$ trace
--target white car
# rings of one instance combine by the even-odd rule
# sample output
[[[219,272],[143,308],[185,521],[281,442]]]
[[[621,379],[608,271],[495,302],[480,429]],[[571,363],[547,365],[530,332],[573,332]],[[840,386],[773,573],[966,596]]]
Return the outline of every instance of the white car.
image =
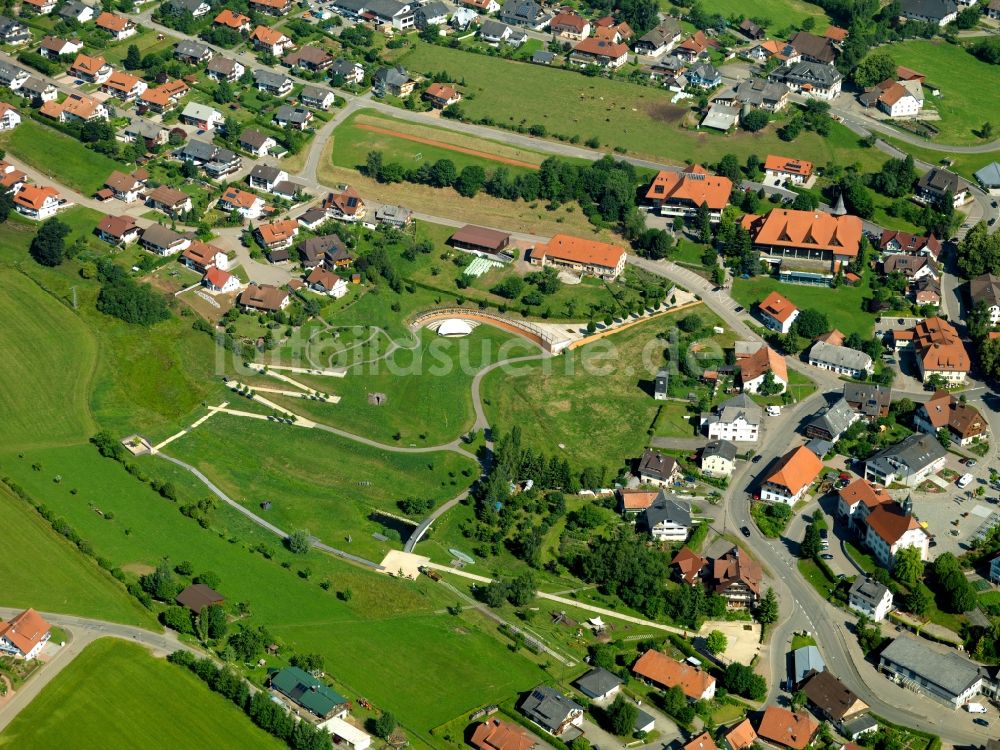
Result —
[[[781,407],[776,405],[772,405],[767,407],[767,414],[770,416],[779,416],[781,413]]]

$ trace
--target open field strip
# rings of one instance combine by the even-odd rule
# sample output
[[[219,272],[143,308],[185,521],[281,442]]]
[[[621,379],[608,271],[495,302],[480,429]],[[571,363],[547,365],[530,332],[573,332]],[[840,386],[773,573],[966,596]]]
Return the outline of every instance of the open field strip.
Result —
[[[292,372],[298,374],[305,374],[329,377],[343,378],[346,374],[346,369],[331,369],[309,368],[268,364],[265,369]],[[251,363],[250,368],[263,372],[264,367]]]
[[[511,166],[535,170],[539,169],[539,165],[502,157],[485,152],[453,145],[428,138],[396,132],[389,129],[367,124],[358,124],[358,127],[364,130],[410,141],[473,156],[491,161],[494,161]]]
[[[233,381],[234,387],[242,389],[251,389],[255,392],[261,392],[286,396],[293,398],[302,398],[311,397],[313,399],[335,404],[340,401],[340,397],[333,395],[320,395],[318,392],[310,390],[308,392],[287,390],[273,387],[259,386],[261,385],[250,386],[237,381]]]

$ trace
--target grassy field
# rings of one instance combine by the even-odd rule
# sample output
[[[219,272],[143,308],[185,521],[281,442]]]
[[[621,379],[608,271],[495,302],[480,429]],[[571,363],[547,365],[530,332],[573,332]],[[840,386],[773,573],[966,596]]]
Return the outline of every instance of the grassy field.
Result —
[[[137,747],[153,745],[179,750],[195,750],[201,748],[284,748],[284,744],[256,727],[239,709],[186,670],[153,657],[141,646],[113,639],[101,639],[90,645],[18,715],[0,737],[0,746],[26,750],[66,746],[84,750],[114,747]]]
[[[819,33],[829,24],[826,15],[820,7],[801,0],[759,0],[750,8],[738,0],[705,0],[703,4],[705,12],[718,13],[727,18],[733,15],[740,16],[748,14],[769,20],[768,30],[771,37],[780,29],[790,26],[801,27],[801,22],[807,18],[814,18],[816,22],[814,33]]]
[[[917,147],[894,138],[886,137],[886,141],[898,149],[912,154],[915,158],[933,165],[942,164],[946,158],[953,163],[948,168],[975,183],[974,173],[998,158],[997,152],[972,153],[946,152]]]
[[[120,43],[114,45],[101,52],[107,61],[117,67],[124,61],[129,47],[134,44],[138,47],[142,55],[153,54],[172,48],[179,39],[165,34],[161,40],[156,38],[161,35],[153,29],[138,34]]]
[[[464,83],[462,109],[471,118],[491,117],[508,125],[544,125],[549,132],[580,137],[581,143],[595,136],[603,149],[620,148],[633,154],[680,163],[692,159],[716,163],[725,153],[735,153],[741,160],[750,154],[784,153],[789,147],[779,139],[773,126],[757,134],[737,133],[729,136],[679,128],[689,109],[670,103],[672,94],[664,89],[598,77],[582,79],[577,72],[501,59],[417,42],[400,60],[410,69],[424,74],[443,70]],[[794,143],[795,153],[821,166],[831,161],[844,165],[861,159],[867,169],[877,168],[886,158],[873,150],[858,150],[856,135],[836,124],[827,138],[804,132]]]
[[[381,150],[387,162],[398,162],[410,169],[424,163],[431,164],[439,159],[451,159],[459,171],[466,166],[473,165],[480,166],[489,172],[501,165],[501,161],[464,153],[447,147],[447,145],[481,152],[517,162],[538,165],[546,158],[545,154],[489,141],[440,128],[426,126],[381,115],[372,110],[360,110],[347,118],[334,132],[333,161],[336,166],[354,168],[364,165],[368,153],[373,150]],[[445,145],[437,146],[369,129],[365,127],[392,131],[402,136],[437,141]],[[507,165],[512,175],[530,171],[526,167]]]
[[[4,486],[0,485],[0,513],[4,520],[4,544],[7,553],[0,558],[0,575],[3,581],[3,606],[22,607],[98,618],[156,629],[152,617],[106,572],[80,554],[75,547],[54,532],[29,504],[14,495]],[[30,560],[30,567],[22,564]]]
[[[551,455],[566,457],[573,465],[606,466],[613,474],[627,459],[637,457],[646,445],[647,432],[661,403],[653,400],[651,380],[663,362],[663,351],[673,346],[656,335],[673,329],[674,315],[639,325],[542,363],[530,363],[486,376],[483,386],[489,420],[495,429],[505,430],[516,424],[521,427],[524,443]],[[676,436],[690,437],[691,429],[687,428]],[[682,426],[675,420],[668,420],[664,425]],[[696,310],[704,318],[704,310]],[[678,354],[671,350],[671,359]]]
[[[370,534],[386,530],[367,516],[377,509],[400,513],[395,502],[411,496],[431,500],[436,504],[456,495],[470,483],[478,470],[474,462],[450,451],[416,454],[392,453],[350,441],[331,433],[219,414],[164,449],[167,453],[198,467],[234,499],[257,511],[264,500],[273,503],[265,517],[288,531],[304,527],[334,547],[344,543],[348,536],[354,537],[351,550],[377,560],[395,544],[374,540]]]
[[[470,389],[476,371],[497,361],[541,352],[538,347],[525,340],[482,325],[466,338],[444,338],[422,328],[417,349],[397,349],[387,360],[353,366],[345,378],[302,377],[302,381],[321,391],[336,393],[342,400],[335,404],[291,398],[274,398],[275,402],[328,424],[389,444],[426,446],[449,442],[470,429],[474,420]],[[388,400],[381,405],[370,404],[369,395],[373,393],[384,393]]]
[[[19,127],[0,137],[0,143],[8,152],[42,174],[47,175],[64,185],[89,196],[98,190],[113,170],[130,170],[129,166],[87,148],[72,138],[29,118],[25,118]],[[52,154],[58,154],[58,158],[52,158]]]
[[[392,710],[409,729],[422,731],[486,703],[500,701],[549,677],[527,655],[512,655],[496,636],[496,626],[472,614],[456,617],[440,613],[454,598],[427,578],[408,583],[365,571],[314,551],[299,557],[282,549],[277,539],[226,507],[215,512],[212,527],[205,530],[107,458],[102,460],[91,446],[85,446],[26,453],[25,460],[15,462],[0,450],[0,462],[28,491],[58,512],[104,557],[131,570],[156,564],[160,559],[190,560],[196,570],[212,570],[221,577],[220,591],[232,602],[247,602],[252,612],[252,622],[266,625],[289,650],[322,653],[328,673],[353,697],[363,695],[376,705]],[[185,472],[161,460],[148,457],[141,464],[145,471],[155,472],[177,485],[180,505],[205,497],[206,488]],[[90,509],[91,504],[114,513],[114,520],[106,521]],[[273,559],[266,559],[255,550],[259,544],[271,548]],[[399,679],[401,664],[414,665],[408,679]],[[37,459],[43,461],[43,472],[32,471],[29,465]],[[335,594],[346,590],[353,592],[346,602]],[[333,584],[328,592],[317,585],[326,579]],[[51,477],[61,474],[64,482],[56,486]],[[308,580],[298,573],[309,568]]]
[[[843,285],[835,289],[783,283],[772,277],[759,276],[751,279],[734,279],[731,296],[749,311],[772,291],[778,291],[800,308],[814,308],[825,312],[831,326],[848,335],[855,332],[867,337],[871,335],[875,317],[861,309],[862,301],[868,292],[867,281],[855,287]]]
[[[6,385],[0,392],[0,433],[6,443],[24,446],[40,443],[59,443],[88,437],[94,430],[88,407],[89,390],[97,358],[97,342],[89,330],[71,310],[53,300],[26,276],[10,268],[0,268],[0,316],[6,323],[0,330],[0,347],[5,355],[0,363],[0,378]]]
[[[925,109],[934,108],[941,114],[941,122],[931,123],[941,131],[936,140],[945,143],[965,144],[982,142],[972,131],[980,128],[986,120],[996,125],[1000,120],[1000,97],[984,96],[984,92],[1000,90],[1000,69],[979,60],[965,50],[962,46],[949,44],[941,40],[910,40],[891,45],[888,51],[897,63],[923,72],[927,75],[925,93]],[[930,95],[929,87],[939,88],[942,96],[934,97]]]

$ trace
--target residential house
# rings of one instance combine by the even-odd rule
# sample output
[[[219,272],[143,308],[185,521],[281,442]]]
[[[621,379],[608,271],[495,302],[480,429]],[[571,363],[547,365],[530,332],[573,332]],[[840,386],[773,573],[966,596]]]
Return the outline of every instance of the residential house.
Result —
[[[711,736],[707,731],[704,731],[695,737],[683,746],[681,750],[719,750]]]
[[[259,24],[250,35],[250,41],[256,49],[266,52],[276,57],[280,57],[285,50],[293,46],[292,40],[281,32]]]
[[[639,514],[651,505],[658,495],[658,491],[651,491],[644,489],[628,490],[630,489],[618,489],[617,494],[619,498],[619,509],[624,518],[629,518],[634,524]]]
[[[497,13],[501,7],[500,3],[496,0],[459,0],[460,5],[473,10],[480,14],[487,15]]]
[[[13,194],[13,202],[16,211],[27,218],[38,221],[42,221],[53,217],[66,203],[59,195],[58,191],[52,187],[24,184]]]
[[[340,185],[335,191],[328,193],[321,206],[330,218],[348,222],[358,221],[364,218],[367,212],[366,206],[359,194],[354,188],[348,185]]]
[[[447,24],[450,11],[447,5],[439,0],[431,0],[423,5],[417,8],[415,12],[414,22],[417,28],[421,29],[425,29],[433,26],[442,27]]]
[[[972,200],[969,183],[954,173],[938,167],[934,167],[919,177],[916,187],[914,198],[919,202],[930,204],[945,200],[948,195],[952,197],[953,206],[957,208]]]
[[[838,374],[860,379],[870,376],[874,371],[874,365],[871,357],[866,353],[844,346],[818,341],[811,348],[809,354],[809,364],[820,369],[831,371]]]
[[[655,375],[653,383],[653,392],[654,400],[668,400],[669,394],[669,370],[666,368],[660,368]]]
[[[83,49],[83,43],[78,39],[69,40],[58,37],[47,35],[42,40],[38,50],[39,54],[54,60],[58,60],[62,55],[76,55]]]
[[[27,13],[33,13],[39,15],[49,15],[54,11],[57,4],[56,0],[22,0],[22,12]]]
[[[788,377],[787,366],[784,357],[766,345],[749,342],[737,342],[736,357],[736,363],[738,370],[738,383],[744,393],[756,394],[760,392],[761,387],[770,381],[778,394],[784,392],[788,385]]]
[[[735,466],[737,448],[735,444],[727,440],[711,440],[703,447],[700,454],[700,470],[705,476],[717,478],[727,478],[731,476]]]
[[[922,381],[926,383],[936,376],[948,386],[960,385],[965,381],[971,366],[970,356],[964,343],[951,323],[939,317],[931,317],[918,322],[914,328],[906,330],[893,330],[892,335],[895,349],[913,349]]]
[[[297,667],[286,667],[270,673],[268,681],[270,688],[315,716],[324,719],[333,717],[344,718],[348,713],[348,700],[312,675]]]
[[[989,18],[995,20],[1000,20],[1000,0],[990,0],[984,10],[984,14]]]
[[[850,608],[864,615],[874,622],[881,622],[893,608],[893,594],[886,586],[869,577],[857,576],[850,590],[848,602]]]
[[[774,58],[782,65],[792,65],[802,60],[801,54],[790,43],[773,40],[765,39],[747,49],[742,53],[744,57],[760,64],[764,64]]]
[[[682,37],[682,30],[678,19],[668,16],[662,19],[659,24],[637,40],[633,46],[636,53],[650,57],[657,58],[672,50]]]
[[[283,16],[289,13],[292,4],[290,0],[250,0],[249,5],[249,10],[275,16]]]
[[[878,241],[878,248],[881,254],[900,254],[910,256],[922,256],[937,261],[941,251],[941,243],[934,235],[922,236],[896,230],[883,230]]]
[[[241,284],[239,278],[228,272],[215,267],[207,270],[202,279],[202,285],[210,292],[225,294],[233,293],[240,290]]]
[[[294,239],[299,233],[299,228],[296,221],[289,219],[285,219],[259,225],[256,230],[257,236],[264,248],[268,250],[283,249],[291,246]]]
[[[201,42],[193,40],[183,39],[176,44],[174,50],[174,55],[183,62],[194,65],[197,65],[209,62],[214,56],[213,50],[207,45]]]
[[[892,394],[891,387],[865,383],[847,383],[844,387],[843,395],[848,404],[869,422],[873,422],[880,418],[888,416],[890,406],[892,402]]]
[[[980,693],[988,679],[985,669],[961,656],[952,649],[942,650],[924,639],[903,635],[895,638],[881,653],[879,659],[879,670],[913,689],[954,709],[958,708]]]
[[[361,84],[364,78],[364,68],[361,64],[354,61],[343,58],[335,59],[331,65],[329,71],[330,78],[334,83],[339,85],[348,84]]]
[[[803,711],[795,713],[783,707],[777,706],[767,706],[756,730],[759,737],[768,742],[795,750],[803,750],[812,740],[819,728],[819,723],[807,713]]]
[[[682,471],[679,463],[674,458],[649,449],[647,449],[640,460],[638,467],[638,475],[641,483],[654,485],[663,487],[672,484],[681,477]]]
[[[628,46],[624,44],[601,40],[595,37],[587,37],[578,43],[569,55],[569,62],[582,66],[595,65],[607,69],[616,69],[624,65],[627,61],[629,50]]]
[[[699,207],[703,205],[708,209],[712,223],[720,221],[722,211],[728,203],[733,188],[732,183],[728,178],[708,173],[702,166],[695,164],[679,171],[671,170],[660,171],[654,178],[646,193],[646,200],[659,215],[690,218],[696,215]]]
[[[159,186],[148,192],[146,198],[147,205],[174,217],[192,211],[192,202],[190,196],[179,190],[166,186]]]
[[[230,186],[221,195],[218,202],[218,207],[223,211],[237,213],[245,219],[256,219],[263,215],[266,205],[263,199],[252,193]]]
[[[383,67],[378,69],[372,78],[372,92],[377,96],[391,95],[400,98],[405,98],[411,94],[417,82],[411,78],[404,67],[397,65],[393,67]]]
[[[842,397],[833,404],[825,408],[805,425],[804,434],[810,438],[816,438],[834,443],[839,440],[842,434],[856,421],[860,419],[860,415],[852,409],[845,399]]]
[[[5,102],[0,102],[0,131],[12,130],[18,126],[21,122],[21,116],[19,111]]]
[[[95,99],[78,93],[73,93],[61,102],[55,100],[43,103],[42,107],[38,110],[40,114],[62,122],[73,121],[88,122],[92,120],[101,119],[108,120],[109,112],[106,106]]]
[[[256,69],[253,74],[255,86],[259,91],[263,91],[275,96],[282,97],[290,93],[293,87],[293,81],[289,76],[266,69]]]
[[[748,18],[744,18],[739,25],[738,30],[749,39],[755,41],[765,38],[766,34],[765,30]]]
[[[662,488],[652,503],[639,516],[640,526],[651,534],[654,540],[661,542],[682,542],[686,540],[693,526],[691,516],[691,506],[688,501],[666,494]]]
[[[115,246],[123,246],[139,240],[140,230],[133,217],[127,216],[118,216],[106,215],[98,224],[94,231],[101,240]]]
[[[209,106],[193,101],[187,104],[180,115],[181,121],[187,124],[192,125],[200,129],[210,131],[222,126],[225,119],[221,113]]]
[[[666,691],[678,685],[690,701],[711,700],[716,693],[716,680],[707,672],[688,663],[680,662],[654,649],[649,649],[641,655],[632,667],[632,672],[637,677]]]
[[[462,99],[462,94],[456,90],[453,86],[435,82],[428,87],[423,96],[427,100],[431,103],[434,108],[441,109],[456,103]]]
[[[198,615],[206,608],[212,606],[218,606],[224,603],[225,599],[222,595],[209,586],[203,583],[196,583],[186,587],[174,598],[177,604],[186,608],[193,614]]]
[[[571,727],[578,727],[582,725],[584,717],[583,708],[554,689],[546,685],[540,685],[528,694],[518,707],[520,711],[524,716],[547,732],[555,736],[561,735]]]
[[[623,272],[626,259],[626,251],[620,246],[557,233],[547,244],[538,244],[529,251],[529,261],[532,265],[561,267],[568,268],[581,275],[588,274],[611,280],[615,279]]]
[[[146,89],[140,97],[140,105],[159,114],[174,110],[181,100],[190,90],[187,84],[180,80],[171,80],[151,89]]]
[[[513,723],[505,722],[493,717],[484,722],[477,725],[468,742],[478,750],[531,750],[536,747],[537,743],[536,739],[524,729]]]
[[[390,204],[384,204],[375,212],[375,221],[380,224],[385,224],[400,229],[408,227],[412,222],[412,211],[404,207]]]
[[[251,188],[272,192],[278,183],[288,180],[288,173],[275,166],[257,163],[248,175],[248,182]]]
[[[16,46],[32,42],[32,36],[31,32],[27,26],[7,16],[0,15],[0,43],[7,45]]]
[[[136,34],[137,30],[136,24],[129,18],[105,11],[98,16],[95,23],[98,28],[110,34],[113,39],[117,41],[122,41]]]
[[[823,468],[822,461],[808,448],[801,446],[788,452],[780,459],[770,474],[763,479],[760,490],[760,497],[762,501],[783,503],[792,507],[804,497],[812,484],[819,476]]]
[[[808,161],[773,155],[769,154],[766,159],[764,167],[766,177],[780,184],[801,186],[812,178],[813,164]]]
[[[722,80],[721,73],[711,64],[707,62],[701,62],[693,65],[686,73],[687,78],[690,86],[697,88],[708,89],[712,89],[721,84]]]
[[[465,225],[453,233],[448,242],[451,246],[472,254],[495,259],[508,260],[510,256],[509,252],[510,234],[502,231],[471,225]]]
[[[733,128],[738,124],[740,117],[740,109],[718,102],[713,102],[699,124],[700,128],[709,128],[724,132],[726,132]]]
[[[335,59],[326,50],[310,45],[304,45],[286,54],[283,60],[284,64],[294,68],[298,68],[313,72],[319,72],[328,69]]]
[[[744,79],[730,89],[716,96],[713,101],[718,103],[741,107],[745,105],[771,112],[778,112],[786,106],[790,95],[790,89],[783,83],[774,82],[761,78]]]
[[[415,27],[416,20],[415,15],[415,6],[408,3],[397,2],[396,0],[368,0],[365,5],[364,19],[373,21],[377,25],[384,25],[400,31],[405,31]]]
[[[803,689],[809,702],[817,716],[831,722],[836,726],[842,726],[846,722],[868,711],[869,706],[859,698],[831,672],[824,670],[815,674],[806,681]]]
[[[900,442],[879,451],[865,462],[865,478],[869,481],[887,486],[899,484],[912,488],[918,486],[931,475],[937,473],[944,467],[947,453],[935,436],[919,433],[915,433],[905,438]]]
[[[793,64],[777,68],[769,74],[769,80],[784,83],[793,91],[805,97],[829,101],[837,97],[841,92],[843,77],[833,66],[820,63],[802,61]]]
[[[328,220],[327,213],[320,208],[312,207],[307,210],[297,217],[297,222],[304,228],[313,231],[317,229]]]
[[[0,62],[0,86],[6,87],[12,91],[18,91],[28,79],[30,75],[28,71],[16,65],[5,62]]]
[[[882,273],[887,276],[891,274],[898,273],[905,277],[908,281],[915,281],[927,276],[936,278],[937,274],[935,266],[929,257],[921,255],[914,256],[897,254],[884,256],[881,261]]]
[[[556,14],[549,22],[549,29],[553,35],[559,36],[568,39],[579,41],[589,37],[591,32],[591,26],[589,21],[574,11],[566,10]]]
[[[953,0],[901,0],[899,8],[901,18],[908,20],[913,20],[931,23],[943,27],[957,19],[958,6]]]
[[[776,208],[761,216],[749,214],[742,218],[742,226],[749,231],[763,261],[779,265],[779,277],[786,272],[783,266],[787,260],[789,275],[786,280],[807,283],[827,285],[833,281],[835,268],[857,256],[862,236],[862,220],[855,216],[845,215],[837,216],[821,211],[806,211]]]
[[[0,187],[9,194],[16,193],[29,180],[28,176],[24,171],[17,169],[8,163],[0,160]]]
[[[834,64],[838,51],[832,40],[826,37],[821,37],[805,31],[800,31],[793,35],[789,42],[794,49],[798,51],[803,61],[831,66]]]
[[[817,647],[812,644],[795,649],[791,652],[792,672],[792,684],[800,688],[806,679],[825,670],[826,666]]]
[[[866,479],[860,478],[838,490],[838,499],[837,514],[852,528],[864,530],[864,521],[876,507],[894,502],[888,492],[882,487],[874,485]]]
[[[235,12],[225,7],[213,20],[213,24],[226,27],[238,32],[249,33],[251,26],[251,20],[248,16]]]
[[[81,53],[79,53],[71,65],[69,70],[69,74],[90,83],[100,84],[105,82],[113,72],[113,68],[108,64],[102,56],[94,57]]]
[[[921,81],[899,81],[888,79],[874,87],[860,98],[861,103],[869,107],[872,100],[877,108],[892,119],[906,119],[916,117],[922,109],[924,101]]]
[[[700,426],[710,439],[737,442],[754,442],[758,441],[762,412],[760,406],[744,393],[737,395],[718,405],[712,414],[705,413],[701,417]]]
[[[314,116],[311,111],[302,107],[286,105],[279,106],[274,115],[274,123],[280,127],[292,127],[299,130],[304,130],[308,127]]]
[[[735,546],[726,553],[713,561],[709,574],[709,585],[714,593],[727,599],[727,607],[731,609],[744,609],[752,607],[759,599],[762,576],[762,566]]]
[[[95,12],[93,7],[84,3],[79,0],[70,0],[57,12],[59,16],[67,20],[71,20],[81,24],[87,23],[95,17]]]
[[[182,161],[190,162],[204,169],[207,175],[214,179],[222,178],[239,170],[242,165],[242,158],[231,150],[203,141],[193,139],[173,154]]]
[[[676,566],[681,580],[689,585],[697,585],[707,563],[707,559],[694,552],[688,547],[684,546],[676,554],[671,562],[671,566]]]
[[[527,33],[522,29],[515,29],[508,25],[488,18],[481,26],[478,32],[480,39],[486,43],[495,47],[503,43],[515,48],[519,47],[527,41]]]
[[[749,719],[745,719],[729,730],[723,737],[723,750],[749,750],[757,744],[758,737]]]
[[[576,680],[573,684],[592,704],[607,705],[620,693],[620,689],[623,684],[623,680],[615,674],[601,667],[595,667]]]
[[[771,293],[757,305],[758,317],[766,327],[782,334],[788,334],[800,312],[797,307],[777,291]]]
[[[115,70],[101,86],[101,91],[109,94],[113,97],[125,102],[134,101],[147,90],[148,84],[140,78],[131,74]]]
[[[247,129],[242,132],[239,139],[239,146],[246,151],[258,157],[267,156],[277,145],[277,141],[272,137],[253,129]]]
[[[909,292],[914,303],[921,306],[926,305],[939,306],[941,302],[941,289],[939,280],[931,276],[925,276],[911,284],[910,283]]]
[[[306,283],[311,290],[337,299],[344,297],[348,291],[347,283],[344,279],[322,267],[317,266],[310,273],[306,279]]]
[[[226,253],[215,246],[195,239],[180,255],[179,261],[189,268],[199,273],[203,274],[212,268],[228,269],[229,263]]]
[[[137,171],[131,174],[127,174],[114,170],[103,184],[113,192],[113,197],[126,203],[132,203],[142,199],[147,177],[146,173]]]
[[[993,161],[974,173],[975,178],[985,192],[992,196],[996,196],[1000,195],[1000,163]],[[997,18],[1000,19],[1000,0],[992,0],[997,6]]]
[[[505,0],[497,15],[500,21],[509,25],[526,27],[531,29],[540,30],[548,24],[551,17],[544,10],[541,4],[532,0]]]
[[[719,43],[705,35],[704,31],[698,30],[681,42],[673,51],[677,57],[689,63],[708,53],[709,47],[717,47]]]
[[[211,5],[203,0],[169,0],[163,4],[176,13],[189,13],[195,18],[199,18],[208,14],[211,10]]]
[[[58,91],[52,83],[35,76],[29,76],[24,82],[19,90],[19,93],[31,100],[33,104],[41,104],[57,100],[58,96]]]
[[[1000,277],[991,273],[986,273],[970,279],[968,292],[970,301],[973,306],[978,306],[981,302],[985,304],[989,318],[989,322],[992,327],[1000,326]]]
[[[0,623],[0,655],[11,656],[16,659],[29,660],[37,658],[51,636],[51,627],[36,610],[30,608],[5,621]]]
[[[239,305],[247,310],[257,310],[267,312],[276,312],[285,308],[289,303],[290,299],[287,292],[271,285],[258,285],[254,283],[250,283],[240,296],[238,300]]]
[[[328,89],[312,85],[305,85],[302,89],[299,95],[300,104],[322,110],[327,110],[333,105],[336,100],[334,92]]]
[[[989,424],[975,407],[961,401],[952,394],[944,390],[937,390],[929,401],[918,406],[914,415],[914,424],[915,428],[931,435],[937,435],[940,429],[946,430],[952,440],[962,446],[967,446],[982,438],[988,433]]]
[[[233,59],[215,55],[206,67],[206,74],[215,81],[225,81],[231,83],[235,82],[241,78],[245,71],[245,66],[241,63]]]
[[[479,21],[479,15],[474,9],[467,7],[458,7],[455,11],[450,20],[450,24],[456,31],[465,31],[473,24]],[[495,2],[495,0],[486,0],[489,2]]]
[[[303,267],[307,269],[323,266],[329,269],[343,268],[352,264],[354,259],[349,250],[340,238],[335,233],[309,238],[299,244],[298,250]]]
[[[143,231],[140,241],[140,245],[149,251],[161,256],[168,256],[181,252],[191,245],[191,240],[169,228],[159,224],[154,224]]]

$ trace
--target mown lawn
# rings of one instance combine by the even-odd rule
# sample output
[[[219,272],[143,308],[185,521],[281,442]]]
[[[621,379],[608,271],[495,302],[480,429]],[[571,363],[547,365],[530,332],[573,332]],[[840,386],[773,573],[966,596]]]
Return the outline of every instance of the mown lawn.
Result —
[[[979,60],[965,50],[963,46],[949,44],[941,40],[909,40],[889,46],[888,51],[896,63],[926,73],[924,109],[935,108],[941,115],[941,121],[931,123],[941,131],[935,140],[944,143],[968,144],[983,142],[971,131],[978,130],[986,120],[996,125],[1000,120],[1000,97],[986,93],[1000,91],[1000,68]],[[930,95],[930,88],[938,88],[942,94],[938,97]]]
[[[799,308],[815,308],[825,313],[832,328],[836,328],[846,335],[856,332],[865,337],[871,336],[874,323],[874,316],[862,310],[863,301],[868,292],[867,280],[855,287],[844,285],[834,288],[783,283],[770,276],[759,276],[749,279],[733,279],[732,297],[749,311],[772,291],[778,291]]]
[[[801,27],[801,22],[807,18],[814,18],[816,23],[814,33],[820,33],[829,24],[826,15],[820,7],[801,0],[757,0],[751,9],[739,0],[704,0],[703,6],[706,12],[720,14],[724,17],[750,15],[768,20],[767,29],[771,37],[779,30],[790,26]]]
[[[198,750],[202,748],[284,748],[284,744],[255,726],[245,714],[187,670],[153,657],[141,646],[109,638],[99,640],[90,645],[18,715],[0,737],[0,746],[28,750],[34,748],[72,747],[80,750],[150,746],[167,747],[177,750]]]
[[[123,586],[93,562],[79,553],[75,546],[56,534],[28,503],[14,495],[4,485],[0,485],[0,515],[4,520],[4,546],[7,554],[0,556],[0,575],[3,581],[3,606],[33,608],[43,611],[56,612],[115,621],[154,629],[158,628],[151,615],[127,594]],[[23,563],[28,560],[32,561],[29,567]]]
[[[29,118],[24,118],[23,123],[0,140],[8,152],[42,174],[47,175],[58,182],[89,196],[98,190],[113,170],[129,171],[129,166],[87,148],[75,139]]]

